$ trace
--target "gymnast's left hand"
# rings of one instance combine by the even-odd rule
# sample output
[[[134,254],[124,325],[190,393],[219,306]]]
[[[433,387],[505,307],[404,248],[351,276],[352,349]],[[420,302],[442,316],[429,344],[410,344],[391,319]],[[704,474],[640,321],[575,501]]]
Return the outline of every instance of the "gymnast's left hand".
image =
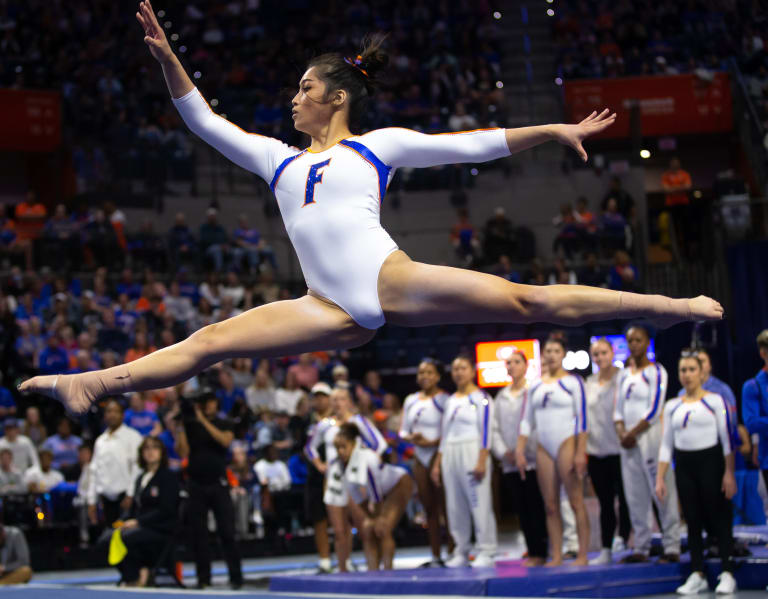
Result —
[[[552,129],[554,138],[561,144],[572,147],[586,163],[588,156],[582,145],[583,140],[590,136],[600,133],[613,124],[616,119],[616,113],[611,113],[607,108],[599,114],[595,110],[587,117],[578,124],[560,124],[554,125]]]
[[[737,490],[737,486],[734,474],[726,471],[723,477],[722,482],[722,490],[726,498],[726,499],[730,500],[736,494]]]
[[[574,466],[576,473],[579,478],[585,478],[587,471],[587,458],[586,453],[577,451],[574,457]]]
[[[471,472],[472,476],[479,482],[482,481],[486,473],[486,464],[484,460],[479,462]]]

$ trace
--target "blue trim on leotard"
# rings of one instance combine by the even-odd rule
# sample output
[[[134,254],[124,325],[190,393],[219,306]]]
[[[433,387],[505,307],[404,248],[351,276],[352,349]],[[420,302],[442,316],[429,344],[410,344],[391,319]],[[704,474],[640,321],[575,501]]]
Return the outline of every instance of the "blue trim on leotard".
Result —
[[[375,434],[372,429],[367,419],[363,416],[357,414],[358,423],[361,421],[367,430],[367,431],[370,436],[370,440],[365,438],[364,435],[362,438],[368,447],[374,450],[374,451],[378,449],[378,441]]]
[[[431,399],[435,407],[441,414],[444,413],[444,408],[440,406],[440,405],[435,396],[434,395]]]
[[[274,194],[278,180],[281,175],[283,171],[292,161],[306,153],[306,150],[305,150],[295,155],[287,158],[277,167],[274,177],[270,183],[270,189]]]
[[[658,364],[655,365],[657,379],[656,384],[656,391],[652,407],[649,413],[645,418],[646,421],[650,421],[655,415],[658,409],[660,401],[661,389],[661,373],[660,368]],[[645,374],[643,371],[643,377]]]
[[[483,398],[484,404],[483,429],[483,436],[482,447],[486,449],[488,448],[488,438],[489,418],[490,402],[488,398],[484,396]]]
[[[366,146],[358,142],[345,139],[340,141],[339,144],[349,148],[356,152],[372,165],[376,169],[379,179],[379,184],[380,202],[383,201],[387,189],[387,185],[391,168],[382,161]]]

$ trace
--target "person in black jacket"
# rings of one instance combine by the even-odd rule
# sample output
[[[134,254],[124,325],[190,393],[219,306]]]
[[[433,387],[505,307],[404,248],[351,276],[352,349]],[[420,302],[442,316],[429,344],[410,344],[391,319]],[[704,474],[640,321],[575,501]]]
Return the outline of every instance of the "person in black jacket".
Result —
[[[127,549],[127,555],[118,565],[122,578],[122,582],[129,586],[145,586],[148,578],[148,568],[154,564],[168,539],[172,533],[177,520],[180,488],[177,475],[168,469],[168,459],[166,447],[158,438],[146,437],[139,447],[138,465],[144,470],[136,479],[134,497],[128,519],[123,522],[121,529],[122,539]]]

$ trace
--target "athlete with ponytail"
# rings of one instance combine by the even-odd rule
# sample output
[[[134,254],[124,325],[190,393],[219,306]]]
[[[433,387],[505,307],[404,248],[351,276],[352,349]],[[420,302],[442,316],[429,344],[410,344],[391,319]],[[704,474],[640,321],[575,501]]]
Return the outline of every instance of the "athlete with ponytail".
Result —
[[[376,78],[387,62],[380,37],[372,37],[354,58],[327,53],[312,60],[298,82],[299,88],[291,103],[295,128],[311,137],[310,147],[300,150],[269,137],[247,133],[213,112],[192,82],[168,42],[149,1],[144,0],[136,13],[151,54],[161,65],[171,97],[187,126],[232,161],[266,180],[274,192],[291,242],[296,250],[309,292],[299,299],[269,303],[229,319],[201,328],[188,338],[128,364],[81,374],[34,377],[20,386],[23,392],[38,392],[61,401],[71,412],[83,412],[97,399],[106,395],[169,387],[220,361],[241,356],[259,358],[354,347],[368,342],[385,322],[403,327],[458,323],[539,322],[574,324],[603,319],[648,317],[665,326],[688,320],[721,320],[723,308],[710,298],[676,299],[573,285],[531,286],[516,284],[486,273],[414,262],[399,248],[380,224],[380,205],[396,169],[495,160],[552,140],[571,147],[586,161],[583,139],[606,130],[616,119],[607,109],[574,125],[558,124],[508,129],[501,128],[434,135],[398,128],[386,128],[359,135],[352,133],[375,87]]]

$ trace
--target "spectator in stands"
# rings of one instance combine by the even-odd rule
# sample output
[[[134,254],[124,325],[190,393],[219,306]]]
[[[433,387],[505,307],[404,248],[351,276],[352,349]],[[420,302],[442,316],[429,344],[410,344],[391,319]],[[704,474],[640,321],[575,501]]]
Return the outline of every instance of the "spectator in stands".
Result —
[[[254,413],[258,413],[262,410],[271,410],[275,408],[276,402],[276,390],[268,369],[269,368],[260,366],[256,372],[252,384],[245,389],[246,402],[248,406]]]
[[[54,331],[49,334],[46,347],[40,353],[38,360],[38,369],[41,374],[53,374],[65,372],[69,369],[69,361],[67,353],[60,345],[61,340],[58,333]]]
[[[292,365],[288,368],[288,372],[293,373],[299,386],[309,389],[319,380],[319,372],[311,353],[304,353],[299,355],[298,362]]]
[[[0,585],[26,584],[30,580],[33,574],[27,541],[22,531],[18,527],[4,525],[0,520]]]
[[[32,244],[27,240],[20,240],[16,230],[16,225],[13,219],[7,217],[6,212],[6,207],[0,202],[0,257],[7,255],[12,256],[20,254],[24,256],[25,263],[25,267],[28,271],[32,269]]]
[[[250,386],[254,379],[253,366],[253,360],[249,358],[234,358],[232,361],[231,371],[235,386],[241,389],[245,389]]]
[[[461,264],[466,267],[472,266],[479,255],[480,251],[480,244],[473,226],[470,222],[468,212],[464,207],[457,211],[458,219],[457,223],[453,226],[450,237],[452,245]]]
[[[587,249],[594,249],[596,245],[597,221],[594,214],[590,211],[588,201],[586,197],[582,196],[577,199],[576,206],[575,215],[582,239],[583,246]]]
[[[213,264],[213,269],[218,272],[223,271],[225,262],[228,258],[229,238],[226,231],[218,221],[218,211],[212,207],[206,211],[206,221],[200,226],[199,237],[200,247],[205,257],[209,258]]]
[[[86,494],[89,519],[95,526],[98,522],[98,504],[102,506],[102,515],[107,528],[111,527],[123,511],[131,507],[133,496],[133,485],[136,475],[136,464],[139,446],[142,440],[141,435],[134,429],[124,425],[124,413],[122,405],[114,398],[107,402],[104,412],[105,431],[96,439],[90,468],[92,472]]]
[[[611,197],[607,201],[605,210],[602,214],[600,220],[600,229],[599,234],[601,246],[608,251],[626,249],[626,221],[624,217],[618,210],[618,205],[616,199]]]
[[[584,285],[598,287],[607,287],[608,283],[608,274],[605,268],[600,265],[597,260],[597,256],[595,252],[589,252],[586,257],[585,266],[578,272],[578,281]]]
[[[36,448],[33,442],[27,437],[20,433],[18,422],[15,418],[6,418],[4,425],[4,435],[0,442],[0,449],[9,449],[13,455],[13,462],[14,466],[19,472],[24,473],[29,468],[35,466],[39,466],[39,462]]]
[[[294,438],[290,426],[292,416],[284,411],[278,411],[273,414],[272,439],[272,443],[279,452],[278,458],[287,462],[292,452],[294,445]],[[297,408],[304,400],[306,403],[306,396],[303,396],[297,403]]]
[[[59,471],[52,468],[53,455],[50,450],[44,449],[39,452],[39,466],[31,466],[24,474],[23,482],[25,486],[30,493],[43,493],[51,490],[63,482],[64,478],[63,474]]]
[[[499,258],[498,263],[495,268],[495,274],[511,282],[517,283],[521,283],[521,276],[519,272],[513,268],[510,258],[506,254],[502,254]]]
[[[167,240],[171,269],[174,271],[178,270],[179,266],[186,261],[194,263],[197,261],[197,246],[196,241],[190,229],[186,223],[186,218],[184,213],[180,212],[175,215],[174,225],[169,231]]]
[[[6,387],[2,385],[4,373],[0,370],[0,421],[4,420],[7,418],[12,418],[16,416],[16,404],[10,391]]]
[[[45,346],[45,340],[41,332],[40,320],[37,316],[27,320],[17,320],[17,324],[19,328],[19,334],[16,339],[15,346],[16,351],[23,363],[30,367],[36,367],[38,355]],[[5,402],[7,399],[2,390],[5,388],[0,386],[0,419],[5,417]],[[15,414],[15,403],[13,405]]]
[[[497,207],[494,212],[494,216],[486,222],[483,233],[483,248],[484,257],[487,262],[496,262],[503,255],[515,255],[515,243],[513,227],[511,221],[507,218],[503,207]]]
[[[137,431],[143,437],[150,436],[157,437],[162,431],[162,426],[156,412],[147,409],[146,402],[146,392],[135,392],[130,395],[129,404],[129,408],[125,411],[124,418],[125,425]]]
[[[280,289],[279,285],[275,282],[274,272],[266,268],[261,274],[259,278],[259,283],[254,288],[254,294],[260,297],[263,303],[271,303],[276,301],[279,299]]]
[[[79,539],[81,548],[88,548],[90,540],[89,527],[90,521],[88,513],[87,494],[90,485],[90,481],[93,474],[90,467],[92,456],[92,449],[90,445],[81,445],[78,450],[77,455],[77,465],[80,472],[77,484],[77,492],[76,496],[73,500],[73,507],[76,507],[78,525]]]
[[[181,295],[180,287],[178,281],[174,280],[169,284],[169,293],[163,298],[166,314],[170,314],[176,322],[186,323],[192,319],[195,311],[194,307],[190,298]]]
[[[149,344],[147,338],[147,334],[141,331],[137,331],[134,338],[134,345],[125,353],[125,362],[127,363],[140,358],[156,350],[155,346]]]
[[[79,450],[82,445],[82,438],[72,434],[71,428],[72,426],[68,418],[64,417],[59,420],[57,428],[57,433],[46,439],[42,446],[46,450],[51,451],[53,458],[52,467],[62,472],[67,479],[76,478],[75,474],[78,468],[78,458]]]
[[[246,447],[236,446],[234,442],[231,449],[232,459],[228,468],[234,478],[237,482],[237,486],[231,486],[231,494],[235,512],[235,527],[237,539],[249,538],[249,522],[254,521],[257,525],[256,538],[263,538],[263,519],[261,515],[260,487],[255,489],[256,476],[249,461]],[[259,521],[262,525],[259,531]]]
[[[177,475],[168,468],[168,457],[165,445],[158,439],[148,436],[141,443],[138,449],[138,466],[142,471],[133,484],[133,495],[135,499],[131,506],[128,516],[120,528],[122,540],[128,552],[118,566],[122,576],[122,581],[128,586],[144,587],[148,580],[149,568],[154,565],[177,525],[180,488]]]
[[[47,215],[47,211],[45,207],[37,198],[37,194],[30,189],[26,194],[24,200],[15,206],[14,216],[15,220],[16,239],[16,243],[24,248],[27,270],[32,270],[32,245],[35,240],[41,237]]]
[[[756,376],[746,381],[742,387],[741,408],[743,421],[750,434],[758,437],[758,461],[763,477],[768,487],[768,329],[764,329],[756,338],[760,359],[765,363]]]
[[[559,214],[553,218],[553,225],[558,228],[558,233],[553,243],[553,251],[564,253],[565,257],[569,259],[573,258],[574,253],[581,249],[581,235],[578,226],[576,215],[570,203],[565,203],[561,205]]]
[[[81,328],[88,329],[94,328],[98,331],[101,327],[103,323],[103,309],[95,303],[95,293],[91,290],[85,290],[82,295],[80,316]]]
[[[242,284],[236,272],[230,270],[226,275],[224,284],[221,287],[221,292],[222,299],[226,298],[230,298],[233,307],[238,308],[242,306],[245,295],[245,288]]]
[[[208,537],[208,511],[212,508],[216,522],[216,529],[227,564],[231,586],[238,588],[242,585],[242,573],[239,552],[234,540],[234,509],[228,487],[221,482],[227,480],[226,473],[228,448],[234,438],[231,423],[216,417],[219,410],[218,400],[214,394],[206,392],[194,404],[193,414],[185,414],[182,421],[183,425],[176,430],[176,446],[180,457],[189,459],[187,471],[189,479],[189,512],[191,519],[189,527],[190,541],[195,557],[198,589],[211,584],[211,568],[210,545]]]
[[[46,264],[65,270],[79,264],[81,259],[80,226],[78,222],[68,215],[64,204],[57,204],[51,218],[46,222],[43,233],[46,251]]]
[[[219,401],[219,408],[221,413],[228,415],[232,413],[238,403],[244,405],[246,404],[246,398],[243,389],[235,387],[234,380],[231,372],[226,366],[219,369],[218,380],[220,387],[216,392],[216,396]]]
[[[565,262],[562,258],[556,258],[553,263],[553,268],[548,277],[548,284],[570,284],[574,285],[578,283],[575,271],[567,266]]]
[[[349,387],[350,381],[349,371],[347,367],[343,364],[340,363],[333,367],[331,372],[332,380],[334,386],[344,386]]]
[[[133,301],[138,300],[141,295],[142,287],[134,278],[134,273],[132,269],[128,268],[124,268],[122,271],[120,280],[116,286],[116,293],[120,296],[124,293],[129,301]]]
[[[357,385],[355,392],[355,396],[359,407],[362,414],[363,412],[363,405],[370,405],[371,411],[383,407],[383,401],[387,391],[383,389],[381,376],[377,370],[368,370],[363,377],[362,384]]]
[[[198,303],[193,319],[190,323],[190,330],[196,330],[215,322],[213,307],[206,297],[201,296]]]
[[[243,257],[247,258],[250,271],[253,273],[257,272],[262,259],[266,260],[269,264],[272,270],[277,270],[277,264],[274,252],[270,246],[268,246],[258,230],[249,226],[247,217],[244,213],[239,215],[238,220],[238,227],[234,230],[233,237],[233,242],[234,246],[232,250],[233,261],[235,268],[239,270],[242,266]]]
[[[145,219],[142,223],[140,229],[132,235],[129,246],[131,254],[137,263],[156,268],[165,268],[166,264],[166,244],[159,234],[155,232],[152,219]]]
[[[617,175],[611,178],[610,188],[603,198],[600,207],[602,212],[606,212],[608,208],[609,199],[614,199],[616,202],[617,210],[624,218],[626,222],[633,222],[634,218],[634,200],[630,194],[623,188],[621,180]]]
[[[29,406],[26,411],[24,420],[21,425],[20,430],[21,434],[29,438],[37,449],[41,447],[47,438],[47,431],[41,420],[39,409],[35,406]]]
[[[687,257],[691,257],[689,244],[692,236],[690,200],[689,193],[692,187],[691,175],[683,169],[678,158],[673,158],[670,162],[669,170],[665,171],[662,176],[662,187],[666,193],[665,204],[671,215],[676,238],[678,251]]]
[[[118,327],[115,314],[111,309],[106,309],[103,313],[104,324],[98,332],[97,339],[97,346],[103,350],[109,350],[122,356],[126,351],[130,342],[128,334],[122,329]],[[106,367],[106,363],[102,366]]]
[[[205,281],[200,284],[199,291],[201,299],[206,299],[213,309],[219,308],[221,301],[221,286],[218,271],[212,271],[207,274]]]
[[[86,260],[90,265],[114,267],[122,260],[122,250],[119,245],[118,238],[112,223],[108,220],[104,210],[99,208],[94,211],[91,219],[82,229],[82,238],[86,255]]]
[[[631,262],[629,254],[622,250],[618,250],[614,256],[614,264],[609,273],[609,288],[616,290],[637,292],[641,290],[638,279],[637,269]]]
[[[304,391],[300,388],[296,374],[288,369],[282,386],[276,390],[275,394],[274,407],[275,411],[282,411],[291,415],[295,414],[295,409],[298,402],[304,395]]]
[[[13,454],[10,448],[5,447],[0,449],[0,498],[8,495],[21,494],[26,492],[23,482],[23,473],[18,470],[14,465],[13,460]]]

